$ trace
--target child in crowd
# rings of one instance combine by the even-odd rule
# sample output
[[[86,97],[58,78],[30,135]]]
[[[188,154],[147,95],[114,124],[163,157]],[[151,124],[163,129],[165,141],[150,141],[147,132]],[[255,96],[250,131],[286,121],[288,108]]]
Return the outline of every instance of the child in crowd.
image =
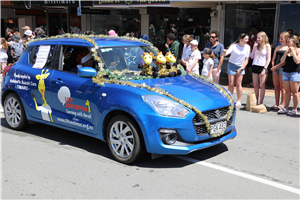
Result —
[[[6,41],[5,38],[2,37],[1,40],[0,50],[0,54],[1,70],[1,74],[6,66],[8,57],[7,52],[8,46]]]
[[[207,48],[205,48],[202,53],[204,58],[203,62],[203,66],[201,75],[206,77],[210,80],[212,81],[213,80],[212,75],[212,71],[214,63],[213,58],[214,60],[215,56],[212,52],[211,49]]]
[[[11,53],[13,58],[13,62],[17,62],[18,60],[22,54],[24,49],[24,46],[20,37],[17,33],[15,36],[14,34],[14,42],[13,42],[9,45],[11,45]]]
[[[199,75],[199,64],[198,62],[201,58],[201,54],[199,50],[198,49],[198,42],[197,40],[193,40],[190,42],[192,54],[191,55],[186,63],[186,68],[188,73],[194,73]]]

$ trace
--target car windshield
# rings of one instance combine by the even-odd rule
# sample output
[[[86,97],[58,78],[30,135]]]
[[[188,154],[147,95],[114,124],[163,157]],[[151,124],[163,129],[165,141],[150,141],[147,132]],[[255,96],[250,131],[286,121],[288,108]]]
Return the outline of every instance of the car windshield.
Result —
[[[111,47],[99,48],[99,52],[104,61],[106,70],[107,68],[111,71],[115,71],[116,70],[121,71],[126,69],[131,70],[137,71],[141,71],[142,69],[137,67],[140,63],[144,66],[144,61],[141,55],[144,55],[144,52],[152,53],[155,55],[158,53],[153,49],[148,46],[132,46],[130,47]],[[151,65],[155,67],[155,65],[152,61]],[[153,61],[155,61],[154,58]]]

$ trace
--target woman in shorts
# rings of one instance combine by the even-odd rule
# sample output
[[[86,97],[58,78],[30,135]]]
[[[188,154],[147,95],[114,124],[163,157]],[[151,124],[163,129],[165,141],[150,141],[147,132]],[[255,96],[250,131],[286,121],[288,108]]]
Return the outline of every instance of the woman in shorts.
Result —
[[[288,48],[287,43],[288,37],[291,35],[287,32],[282,32],[280,35],[279,40],[281,44],[281,45],[275,48],[272,60],[272,66],[271,70],[273,71],[273,81],[275,96],[275,105],[274,105],[270,108],[274,110],[279,110],[283,108],[284,108],[285,102],[285,91],[283,85],[282,77],[283,71],[283,67],[284,63],[280,63],[280,60],[283,55],[284,54],[286,49]],[[280,100],[280,95],[281,97],[281,103]]]
[[[295,115],[297,114],[297,109],[299,101],[299,97],[298,93],[300,84],[300,49],[299,38],[295,35],[289,37],[288,42],[288,47],[285,52],[281,59],[281,63],[286,63],[283,67],[283,85],[286,92],[285,95],[285,104],[284,108],[278,111],[278,114],[282,114]],[[288,107],[290,102],[291,97],[291,93],[293,97],[293,109],[290,111],[288,111]]]
[[[259,104],[263,104],[263,102],[265,94],[265,85],[267,73],[267,69],[269,65],[271,58],[271,47],[268,40],[268,37],[265,32],[262,31],[257,34],[257,38],[253,46],[253,49],[251,55],[251,59],[253,59],[252,66],[252,77],[254,86],[254,90],[256,97],[257,102],[259,102]],[[258,101],[259,95],[259,87],[260,89],[260,101]]]
[[[224,49],[223,51],[223,55],[226,56],[230,54],[231,54],[230,58],[229,59],[228,67],[227,71],[229,83],[228,89],[233,95],[234,87],[234,83],[236,83],[237,99],[236,106],[241,106],[242,86],[242,82],[243,76],[245,73],[245,67],[246,67],[249,60],[250,54],[251,52],[250,47],[247,43],[249,39],[248,35],[244,33],[243,33],[238,36],[238,40],[230,45],[229,49]]]

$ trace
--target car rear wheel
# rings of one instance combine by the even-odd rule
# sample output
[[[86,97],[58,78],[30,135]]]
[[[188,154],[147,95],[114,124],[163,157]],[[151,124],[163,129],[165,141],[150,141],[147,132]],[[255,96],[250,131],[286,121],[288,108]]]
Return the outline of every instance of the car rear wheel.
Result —
[[[145,153],[145,149],[142,137],[138,127],[133,121],[126,116],[122,115],[119,115],[112,118],[108,126],[107,133],[107,138],[109,149],[112,154],[114,158],[120,162],[128,164],[136,161],[143,157]]]
[[[28,124],[25,113],[24,108],[20,99],[16,94],[12,93],[11,93],[7,95],[4,102],[4,112],[6,121],[11,128],[16,130],[20,130],[26,127],[27,123]]]

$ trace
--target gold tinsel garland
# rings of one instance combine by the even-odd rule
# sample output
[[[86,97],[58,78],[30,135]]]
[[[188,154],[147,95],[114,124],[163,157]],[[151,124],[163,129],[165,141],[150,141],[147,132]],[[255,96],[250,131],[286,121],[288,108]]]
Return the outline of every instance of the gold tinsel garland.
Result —
[[[199,110],[194,106],[191,105],[185,101],[177,98],[172,95],[166,91],[158,87],[152,87],[144,83],[140,84],[134,83],[130,81],[126,81],[114,79],[109,80],[104,77],[108,75],[105,71],[102,65],[101,65],[100,70],[97,74],[97,76],[93,78],[93,82],[102,86],[106,83],[109,84],[115,84],[126,85],[131,87],[135,87],[144,88],[150,91],[155,92],[159,94],[164,95],[179,103],[192,110],[203,118],[208,134],[210,131],[210,124],[208,121],[208,117],[206,116]],[[78,38],[83,39],[93,44],[94,48],[91,48],[92,54],[94,58],[98,63],[103,65],[103,62],[99,56],[97,55],[97,51],[98,47],[95,41],[89,37],[98,37],[117,38],[115,37],[133,40],[143,42],[151,45],[157,52],[159,50],[151,43],[145,40],[135,38],[125,37],[112,36],[100,35],[90,35],[70,34],[68,33],[64,35],[51,36],[50,38],[44,38],[34,39],[27,42],[26,46],[32,42],[36,41],[40,41],[48,39],[67,38]],[[209,85],[209,83],[216,88],[226,97],[227,97],[231,105],[230,106],[225,118],[228,121],[232,115],[234,106],[232,97],[228,93],[224,88],[205,78],[196,74],[190,75],[197,80],[199,80],[205,84]],[[124,75],[128,73],[131,73],[138,76],[138,71],[124,70],[120,72],[115,70],[113,73],[119,75]],[[214,137],[218,137],[224,133],[217,133],[210,136]]]

